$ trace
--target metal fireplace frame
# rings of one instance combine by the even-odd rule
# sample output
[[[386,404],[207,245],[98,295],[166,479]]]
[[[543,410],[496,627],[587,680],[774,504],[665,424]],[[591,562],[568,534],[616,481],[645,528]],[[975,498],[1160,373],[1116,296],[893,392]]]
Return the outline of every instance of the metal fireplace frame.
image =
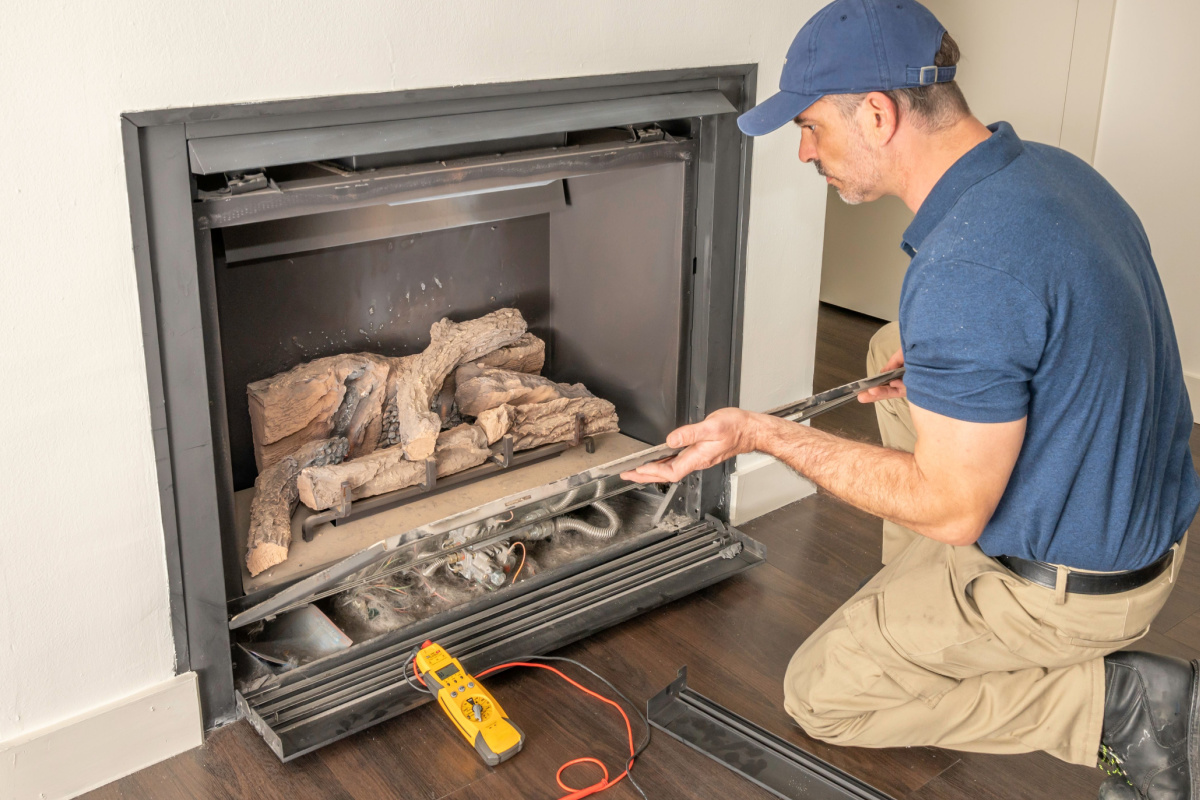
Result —
[[[228,472],[228,436],[224,420],[224,390],[219,355],[209,222],[200,210],[194,173],[226,171],[334,157],[386,151],[519,138],[558,129],[566,131],[695,118],[698,150],[691,163],[696,215],[685,222],[684,255],[693,265],[688,354],[686,417],[695,422],[713,409],[738,403],[745,251],[751,144],[736,128],[734,114],[704,111],[719,92],[737,112],[753,107],[757,65],[726,66],[127,113],[121,119],[134,252],[169,587],[169,601],[177,671],[198,673],[205,726],[212,729],[237,717],[226,602],[240,594],[240,576],[229,574],[230,559],[222,557],[223,531],[233,527],[221,498],[233,491]],[[679,500],[691,515],[727,518],[728,465],[721,465],[691,480]]]

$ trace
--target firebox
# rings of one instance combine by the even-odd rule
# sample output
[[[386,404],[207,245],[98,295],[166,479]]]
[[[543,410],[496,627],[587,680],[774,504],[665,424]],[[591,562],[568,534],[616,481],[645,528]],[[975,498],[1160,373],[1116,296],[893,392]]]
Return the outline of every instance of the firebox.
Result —
[[[413,646],[433,637],[475,672],[521,653],[544,653],[762,562],[763,547],[728,525],[726,467],[715,468],[671,487],[631,485],[619,473],[662,455],[665,435],[675,427],[736,402],[750,143],[737,133],[735,114],[753,105],[751,65],[125,114],[123,122],[178,669],[197,671],[208,725],[245,715],[284,761],[404,712],[428,698],[405,680]],[[346,367],[335,403],[322,413],[326,434],[342,440],[330,479],[335,497],[291,514],[284,559],[251,571],[246,550],[267,488],[262,382],[304,380],[304,365],[338,363],[340,356],[382,366],[383,376],[435,346],[430,331],[497,316],[520,326],[503,343],[536,346],[538,377],[546,391],[586,396],[611,411],[612,425],[589,429],[586,415],[574,412],[543,438],[516,436],[516,427],[491,433],[469,467],[447,471],[431,454],[415,455],[374,416],[367,451],[415,477],[391,489],[366,491],[340,466],[347,420],[366,407],[351,385],[361,374]],[[452,384],[416,402],[425,416],[441,414],[444,432],[480,421],[464,410]],[[297,464],[287,489],[317,480]],[[464,357],[478,372],[483,350]]]

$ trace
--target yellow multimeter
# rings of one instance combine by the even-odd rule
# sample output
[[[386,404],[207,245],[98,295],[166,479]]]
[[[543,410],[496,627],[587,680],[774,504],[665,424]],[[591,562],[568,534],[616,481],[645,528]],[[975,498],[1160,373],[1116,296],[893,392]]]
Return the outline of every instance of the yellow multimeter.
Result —
[[[415,658],[415,664],[428,688],[436,693],[439,704],[465,737],[489,766],[495,766],[520,751],[526,736],[507,716],[491,694],[452,657],[440,646],[426,639]]]

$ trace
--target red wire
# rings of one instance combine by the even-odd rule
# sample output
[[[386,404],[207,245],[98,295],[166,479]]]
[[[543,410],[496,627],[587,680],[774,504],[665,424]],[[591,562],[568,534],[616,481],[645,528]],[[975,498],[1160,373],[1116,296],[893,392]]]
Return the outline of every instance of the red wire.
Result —
[[[412,662],[414,674],[423,687],[429,688],[420,673],[416,663],[415,657]]]
[[[630,751],[630,757],[626,765],[626,769],[610,782],[608,771],[604,764],[596,758],[588,757],[576,758],[561,765],[556,774],[556,781],[568,794],[562,796],[559,800],[577,800],[597,793],[613,786],[629,775],[629,770],[636,755],[633,733],[629,718],[624,709],[616,702],[586,688],[555,668],[545,664],[528,662],[510,662],[494,666],[479,673],[475,676],[480,679],[493,672],[510,667],[530,667],[550,671],[585,693],[614,707],[621,714],[626,726]],[[590,786],[579,788],[571,787],[564,783],[561,777],[564,770],[571,766],[582,763],[591,763],[599,766],[603,773],[603,778]]]

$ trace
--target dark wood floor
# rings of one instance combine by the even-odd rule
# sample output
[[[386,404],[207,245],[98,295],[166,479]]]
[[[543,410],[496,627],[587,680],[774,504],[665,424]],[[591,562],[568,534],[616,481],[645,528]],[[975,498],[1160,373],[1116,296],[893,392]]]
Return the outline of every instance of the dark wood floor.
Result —
[[[1097,770],[1066,765],[1046,755],[980,756],[927,748],[876,750],[831,747],[805,737],[782,710],[781,679],[792,651],[879,566],[879,521],[819,494],[751,522],[743,530],[767,545],[768,563],[562,651],[605,674],[639,704],[669,684],[680,665],[688,665],[690,685],[720,703],[893,795],[898,800],[1004,800],[1053,797],[1057,800],[1094,799],[1101,775]],[[282,800],[416,798],[455,800],[558,797],[553,774],[562,761],[593,754],[617,769],[624,744],[624,727],[612,711],[548,676],[518,671],[494,677],[489,686],[529,737],[523,753],[496,769],[486,768],[431,705],[282,766],[244,721],[213,733],[206,745],[97,790],[88,798],[278,798]],[[766,798],[770,795],[667,737],[657,735],[634,771],[650,798]],[[863,376],[866,343],[879,321],[822,306],[817,357],[816,390],[829,388]],[[1192,658],[1200,654],[1200,559],[1192,558],[1185,565],[1177,588],[1141,648]],[[820,427],[860,439],[878,441],[872,408],[853,404],[813,421]],[[601,795],[612,800],[632,800],[639,795],[626,783]],[[567,777],[580,786],[594,780],[585,767]],[[1200,435],[1193,434],[1193,452],[1200,452]]]

